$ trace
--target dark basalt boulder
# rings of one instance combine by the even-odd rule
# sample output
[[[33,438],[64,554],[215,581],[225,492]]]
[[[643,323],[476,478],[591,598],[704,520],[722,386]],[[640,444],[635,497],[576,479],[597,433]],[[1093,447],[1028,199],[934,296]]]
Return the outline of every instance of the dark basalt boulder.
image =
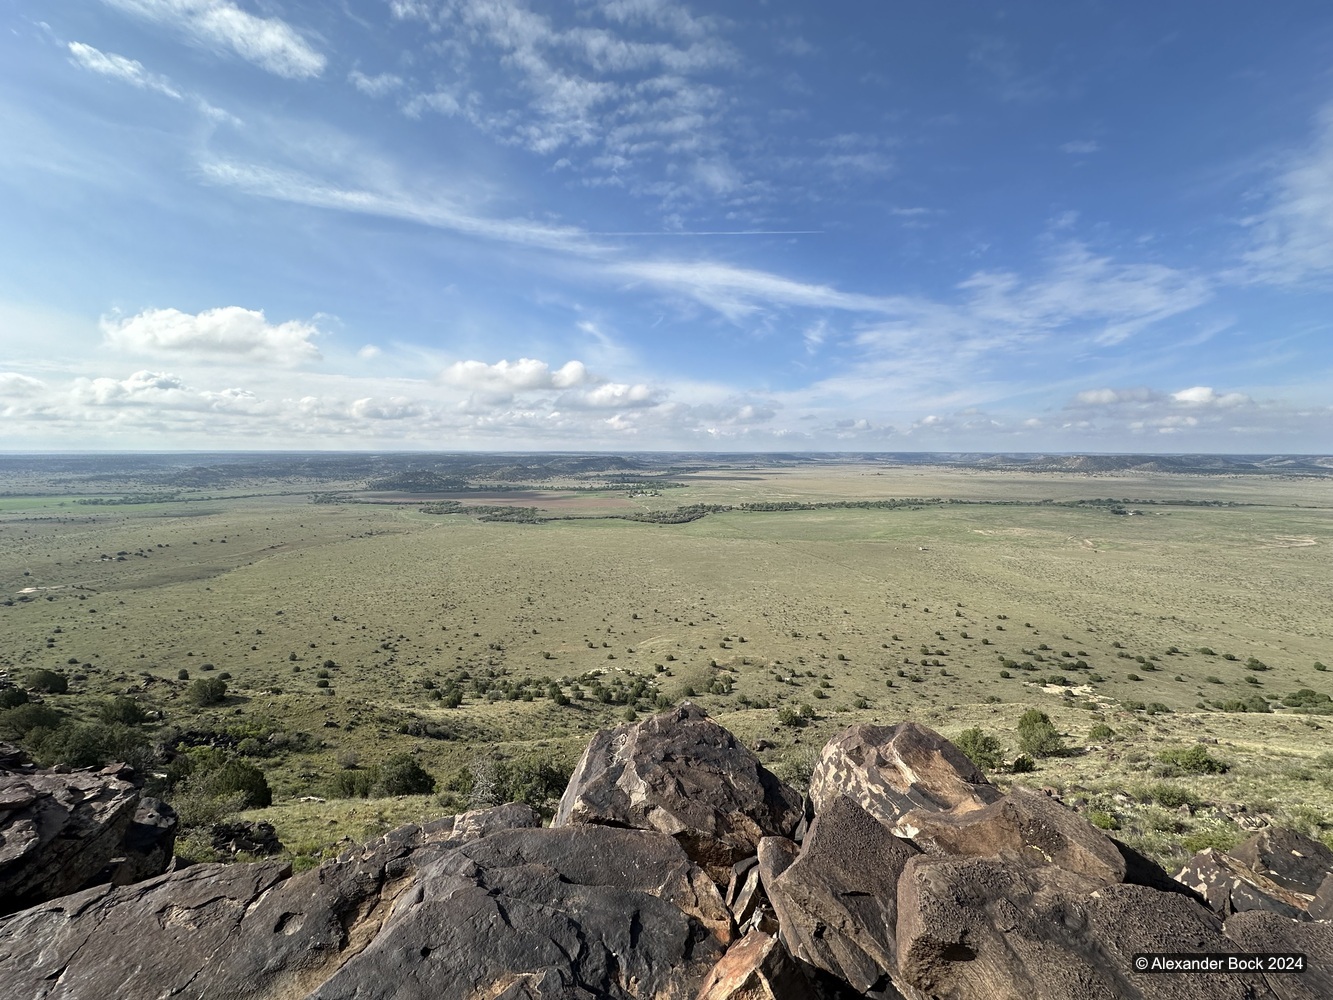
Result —
[[[1333,925],[1321,922],[1297,922],[1269,911],[1254,910],[1235,914],[1225,920],[1224,932],[1240,951],[1247,953],[1288,954],[1295,953],[1305,956],[1305,971],[1297,973],[1268,973],[1262,976],[1275,995],[1285,1000],[1326,1000],[1333,995]]]
[[[1302,918],[1313,897],[1294,892],[1252,869],[1226,853],[1208,848],[1192,857],[1175,877],[1180,882],[1197,892],[1215,912],[1224,917],[1234,913],[1253,910],[1268,910],[1288,918]]]
[[[376,939],[310,994],[314,998],[469,1000],[478,997],[520,997],[689,998],[723,955],[732,938],[729,915],[714,885],[669,836],[650,832],[600,827],[505,831],[443,852],[419,871],[411,891],[401,895]]]
[[[179,820],[175,810],[168,804],[153,797],[141,797],[122,841],[120,857],[112,859],[108,881],[115,885],[125,885],[164,873],[172,863]]]
[[[988,782],[967,757],[939,733],[912,721],[890,726],[855,724],[832,739],[825,747],[811,777],[810,792],[816,814],[823,811],[837,797],[847,795],[887,827],[893,829],[904,814],[914,810],[968,812],[998,800],[1002,793]]]
[[[1324,879],[1315,895],[1307,908],[1307,914],[1311,919],[1320,921],[1333,920],[1333,874]]]
[[[884,989],[896,965],[897,881],[904,867],[919,852],[910,844],[898,838],[850,798],[838,797],[817,814],[797,860],[765,887],[779,922],[782,942],[793,956],[842,980],[859,992]]]
[[[500,831],[478,840],[433,841],[414,825],[296,877],[286,864],[198,865],[126,887],[99,887],[0,919],[0,976],[4,995],[27,998],[154,998],[169,995],[276,1000],[304,997],[473,997],[500,982],[508,986],[484,996],[570,997],[690,996],[733,939],[731,920],[712,881],[666,835],[605,828]]]
[[[125,855],[124,841],[140,803],[140,789],[132,782],[130,769],[115,765],[102,770],[61,773],[40,770],[0,771],[0,913],[10,912],[42,901],[66,895],[109,876],[112,861]]]
[[[1206,908],[1185,896],[1134,885],[1103,886],[1063,868],[1015,865],[993,860],[919,856],[908,862],[899,881],[897,924],[898,985],[907,996],[959,1000],[991,996],[1032,1000],[1250,1000],[1275,996],[1257,977],[1134,972],[1131,959],[1139,952],[1233,952],[1239,950],[1222,935],[1221,921]]]
[[[1251,870],[1286,889],[1309,896],[1315,895],[1323,882],[1333,871],[1333,852],[1323,844],[1287,828],[1269,827],[1227,853]]]
[[[802,816],[802,797],[766,769],[737,738],[707,717],[701,709],[688,703],[635,724],[598,732],[581,758],[561,800],[553,827],[596,824],[662,832],[678,839],[691,859],[705,868],[718,884],[727,884],[732,864],[756,853],[759,840],[766,835],[791,836]]]
[[[928,854],[952,856],[989,857],[1024,865],[1055,865],[1105,886],[1125,881],[1127,862],[1111,841],[1077,813],[1044,794],[1016,785],[1009,794],[984,807],[959,814],[917,809],[902,816],[894,831],[907,837]]]

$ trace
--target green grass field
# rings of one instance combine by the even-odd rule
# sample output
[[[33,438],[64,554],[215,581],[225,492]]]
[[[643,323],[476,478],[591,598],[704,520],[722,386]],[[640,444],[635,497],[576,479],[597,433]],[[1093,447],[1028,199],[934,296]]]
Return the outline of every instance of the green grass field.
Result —
[[[1192,844],[1238,838],[1247,816],[1269,812],[1323,835],[1333,828],[1333,793],[1321,755],[1333,719],[1281,706],[1279,698],[1304,687],[1333,696],[1333,680],[1314,663],[1333,662],[1333,483],[1303,478],[1073,475],[851,466],[811,469],[722,469],[675,477],[686,485],[636,497],[614,490],[487,499],[578,519],[526,525],[418,512],[419,504],[310,503],[304,494],[99,506],[11,496],[0,503],[0,667],[19,680],[39,666],[67,673],[71,691],[47,701],[86,718],[110,695],[128,693],[164,716],[156,728],[249,734],[276,798],[267,814],[291,843],[333,842],[429,806],[296,801],[324,797],[351,759],[366,767],[406,749],[444,785],[480,761],[529,754],[571,763],[594,729],[690,696],[748,741],[770,740],[764,759],[797,782],[828,735],[853,722],[918,719],[950,735],[980,725],[1017,755],[1016,720],[1028,706],[1046,710],[1076,754],[1042,759],[1021,781],[1060,788],[1121,827],[1123,837],[1170,861]],[[598,514],[708,504],[882,500],[908,496],[985,502],[903,508],[733,511],[670,526],[599,518]],[[1222,775],[1172,775],[1159,752],[1201,738],[1232,767]],[[229,673],[226,702],[202,709],[185,697],[190,681]],[[1189,817],[1156,801],[1151,787],[1166,781],[1198,803]],[[1271,714],[1219,712],[1212,705],[1260,696],[1278,700]],[[1126,497],[1134,516],[1068,501]],[[1088,747],[1087,731],[1101,721],[1117,734]],[[805,706],[806,725],[782,725],[780,711]],[[466,803],[466,793],[446,791],[439,809]],[[437,698],[452,689],[463,695],[457,708]]]

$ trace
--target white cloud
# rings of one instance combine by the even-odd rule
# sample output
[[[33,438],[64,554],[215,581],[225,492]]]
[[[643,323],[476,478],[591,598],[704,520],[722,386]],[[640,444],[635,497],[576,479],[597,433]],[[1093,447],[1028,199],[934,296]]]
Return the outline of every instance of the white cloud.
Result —
[[[768,272],[712,261],[631,261],[609,265],[610,272],[632,280],[644,280],[679,291],[732,319],[739,319],[755,312],[766,305],[784,305],[877,313],[896,312],[905,300],[843,292],[826,285],[805,283]]]
[[[248,13],[229,0],[102,0],[108,5],[144,19],[175,28],[215,51],[229,51],[275,75],[295,79],[319,76],[325,67],[327,59],[309,44],[295,29],[279,18],[264,18]]]
[[[546,362],[534,359],[521,358],[514,362],[503,360],[493,364],[472,360],[456,362],[445,369],[441,377],[446,384],[487,393],[503,393],[549,389],[565,389],[587,383],[591,378],[582,362],[571,360],[553,371]]]
[[[608,382],[579,393],[566,393],[557,400],[556,405],[565,408],[621,408],[650,406],[658,402],[657,392],[645,384],[629,384]]]
[[[319,179],[300,172],[218,159],[202,162],[198,168],[206,180],[245,191],[258,196],[320,208],[405,220],[462,234],[514,244],[588,254],[600,251],[581,230],[522,219],[496,219],[478,215],[437,194],[419,194],[390,188],[356,187]]]
[[[297,320],[274,325],[268,323],[262,311],[230,306],[190,314],[174,309],[150,309],[124,319],[104,317],[100,325],[106,340],[112,346],[131,353],[185,357],[207,360],[243,360],[289,365],[320,359],[320,353],[312,341],[320,333],[313,325]]]
[[[1245,269],[1240,278],[1282,286],[1313,284],[1326,285],[1333,277],[1333,103],[1317,116],[1314,138],[1307,148],[1289,159],[1277,180],[1267,209],[1249,221],[1253,231],[1254,247],[1243,256]]]
[[[629,167],[657,172],[664,177],[677,167],[699,173],[709,191],[728,195],[740,186],[736,176],[719,166],[728,136],[718,127],[728,112],[727,91],[700,76],[736,68],[741,60],[738,51],[723,39],[720,20],[693,16],[680,4],[639,1],[579,4],[576,17],[559,5],[533,8],[518,0],[456,0],[439,4],[397,0],[390,5],[395,18],[426,21],[443,58],[433,81],[403,103],[404,113],[414,116],[430,110],[460,116],[504,143],[515,144],[585,173],[591,184],[620,183]],[[478,84],[499,62],[511,87],[489,89]],[[661,181],[676,194],[699,193],[698,186]]]
[[[90,71],[119,80],[139,88],[154,91],[177,100],[183,99],[181,93],[175,89],[167,78],[150,72],[138,61],[112,53],[105,53],[89,45],[79,42],[70,42],[67,47],[74,61],[80,66]]]
[[[46,385],[43,381],[14,372],[0,372],[0,400],[13,399],[33,396],[44,390]]]
[[[371,344],[367,344],[360,348],[357,353],[358,357],[364,360],[371,360],[381,355],[382,351],[378,346]]]
[[[1171,397],[1174,401],[1194,406],[1210,406],[1233,407],[1253,402],[1248,396],[1238,393],[1217,394],[1211,387],[1201,386],[1195,386],[1175,392]]]
[[[1065,153],[1078,155],[1095,153],[1101,150],[1101,144],[1095,140],[1074,140],[1062,144],[1060,148]]]
[[[403,78],[395,74],[386,72],[373,76],[369,76],[354,68],[348,76],[349,81],[355,86],[358,91],[375,98],[383,97],[403,86],[404,82]]]
[[[359,419],[382,420],[398,420],[418,417],[426,412],[425,408],[417,403],[404,397],[395,397],[385,400],[377,400],[369,397],[353,401],[349,409],[351,416]]]

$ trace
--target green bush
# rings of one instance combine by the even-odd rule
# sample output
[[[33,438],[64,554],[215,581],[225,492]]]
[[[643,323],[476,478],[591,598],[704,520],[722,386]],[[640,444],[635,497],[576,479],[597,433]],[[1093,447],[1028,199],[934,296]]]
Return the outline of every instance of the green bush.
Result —
[[[147,714],[135,700],[125,696],[117,696],[102,704],[98,712],[100,720],[109,724],[139,725],[147,720]]]
[[[204,707],[222,703],[226,699],[227,686],[226,682],[215,678],[199,679],[192,682],[187,691],[188,698],[197,705]]]
[[[380,794],[386,796],[421,794],[428,794],[434,790],[436,782],[434,778],[423,769],[409,753],[404,752],[395,755],[387,760],[379,769],[375,790]]]
[[[7,709],[16,707],[20,705],[27,704],[30,699],[25,689],[15,687],[0,689],[0,709]]]
[[[1088,739],[1093,742],[1107,742],[1114,738],[1116,734],[1114,729],[1105,723],[1097,723],[1089,729],[1088,735]]]
[[[1204,746],[1196,744],[1188,747],[1176,747],[1161,751],[1157,756],[1160,761],[1191,774],[1224,774],[1230,769],[1228,764],[1210,755]]]
[[[1030,773],[1036,770],[1036,765],[1033,759],[1025,754],[1022,754],[1015,758],[1010,767],[1011,771],[1016,774],[1023,773]]]
[[[68,680],[63,674],[47,669],[39,669],[31,672],[27,677],[26,684],[28,689],[44,693],[61,694],[68,692]]]
[[[1065,744],[1046,714],[1035,708],[1026,711],[1019,719],[1018,726],[1019,746],[1024,753],[1037,758],[1062,755],[1066,750]]]
[[[226,801],[227,809],[262,808],[272,804],[272,795],[263,772],[255,765],[239,759],[216,747],[195,747],[173,760],[168,768],[168,781],[173,792],[191,795],[203,800]]]
[[[1120,823],[1114,815],[1108,812],[1097,810],[1092,810],[1087,813],[1087,818],[1092,825],[1102,830],[1111,831],[1120,829]]]
[[[35,729],[54,730],[60,726],[63,720],[63,715],[45,704],[28,702],[0,711],[0,734],[13,738],[25,738]]]
[[[974,765],[983,771],[998,768],[1002,762],[1001,748],[998,740],[978,727],[974,727],[961,732],[955,742],[959,750],[971,760]]]
[[[1150,786],[1142,791],[1142,797],[1163,807],[1171,809],[1178,809],[1183,805],[1188,805],[1192,808],[1196,808],[1202,803],[1199,799],[1187,790],[1179,786],[1164,782],[1160,782]]]
[[[153,754],[141,730],[135,727],[118,723],[93,722],[73,724],[31,735],[29,739],[35,758],[47,765],[60,764],[75,768],[92,767],[114,762],[124,762],[137,769],[143,770],[152,762]]]

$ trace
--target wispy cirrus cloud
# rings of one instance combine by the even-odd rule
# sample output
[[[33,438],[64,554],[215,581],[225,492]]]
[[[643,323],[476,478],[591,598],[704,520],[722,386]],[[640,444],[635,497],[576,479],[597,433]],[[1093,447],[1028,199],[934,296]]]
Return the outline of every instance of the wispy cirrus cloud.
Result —
[[[1279,170],[1268,204],[1264,210],[1247,220],[1252,230],[1253,245],[1243,256],[1243,267],[1233,275],[1245,281],[1289,287],[1308,285],[1326,286],[1333,281],[1333,103],[1322,108],[1315,120],[1313,137],[1305,148],[1287,158]]]
[[[176,100],[182,100],[182,95],[166,77],[149,72],[140,62],[114,53],[105,53],[94,47],[80,42],[69,42],[67,48],[76,64],[89,71],[121,81],[141,89],[153,91]]]
[[[268,72],[291,79],[318,77],[323,71],[328,60],[295,29],[281,18],[255,16],[229,0],[101,0],[107,5],[145,20],[169,27],[187,36],[197,43],[215,51],[234,54]]]

